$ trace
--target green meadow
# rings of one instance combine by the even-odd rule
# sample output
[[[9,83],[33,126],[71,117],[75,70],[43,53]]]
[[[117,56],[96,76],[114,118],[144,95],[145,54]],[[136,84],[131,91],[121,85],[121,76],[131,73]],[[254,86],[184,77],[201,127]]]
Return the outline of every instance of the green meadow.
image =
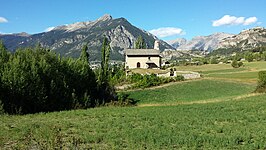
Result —
[[[207,101],[237,97],[238,96],[243,95],[243,93],[250,93],[254,91],[256,85],[250,84],[245,84],[241,83],[224,81],[220,80],[212,80],[204,79],[202,80],[198,80],[181,83],[176,84],[165,87],[153,89],[146,89],[137,91],[129,92],[131,98],[133,98],[139,101],[138,103],[139,105],[146,104],[158,104],[160,103],[165,104],[169,104],[182,103],[194,101]]]
[[[32,114],[26,115],[0,115],[0,149],[240,149],[266,149],[266,95],[254,93],[257,83],[257,72],[261,70],[266,70],[266,62],[256,62],[252,63],[245,63],[243,68],[234,69],[229,65],[224,64],[218,65],[190,66],[176,68],[179,70],[200,71],[204,77],[202,79],[180,82],[164,85],[160,87],[131,91],[125,91],[132,98],[138,100],[137,106],[131,107],[103,107],[91,109]]]

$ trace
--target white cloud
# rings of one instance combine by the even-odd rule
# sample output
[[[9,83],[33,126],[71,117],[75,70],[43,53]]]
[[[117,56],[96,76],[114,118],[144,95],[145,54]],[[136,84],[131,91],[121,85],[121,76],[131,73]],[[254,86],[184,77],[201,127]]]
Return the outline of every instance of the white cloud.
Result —
[[[255,17],[249,17],[251,18],[247,18],[244,23],[243,25],[249,25],[254,23],[257,22],[258,19]]]
[[[217,20],[213,21],[212,26],[216,27],[220,26],[224,26],[224,25],[228,26],[233,25],[249,25],[254,23],[257,22],[258,19],[255,17],[250,17],[246,19],[244,18],[246,17],[238,17],[227,15],[226,15],[221,18]]]
[[[54,29],[56,27],[47,27],[49,28],[45,29],[45,32],[48,32]]]
[[[7,23],[8,21],[6,18],[2,17],[0,17],[0,23]]]
[[[153,34],[158,37],[162,38],[176,35],[184,35],[185,33],[182,29],[178,28],[170,27],[164,27],[166,28],[161,28],[150,30],[149,32]]]

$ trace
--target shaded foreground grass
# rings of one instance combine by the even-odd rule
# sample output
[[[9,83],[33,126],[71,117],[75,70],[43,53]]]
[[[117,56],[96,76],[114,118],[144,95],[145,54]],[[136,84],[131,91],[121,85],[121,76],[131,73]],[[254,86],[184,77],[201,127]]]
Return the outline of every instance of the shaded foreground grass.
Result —
[[[266,95],[261,95],[227,102],[173,106],[161,107],[147,107],[109,108],[101,108],[84,110],[57,112],[44,114],[40,114],[20,116],[0,116],[0,145],[1,149],[62,149],[73,149],[78,147],[80,149],[178,149],[255,149],[266,149],[266,110]]]
[[[249,84],[230,82],[215,80],[196,80],[198,81],[180,83],[174,84],[167,87],[156,89],[147,89],[139,91],[127,92],[130,94],[130,98],[135,98],[133,99],[139,100],[138,104],[150,104],[167,103],[169,104],[179,102],[196,101],[205,100],[205,101],[222,98],[223,99],[230,98],[244,94],[250,93],[255,90],[255,85]]]

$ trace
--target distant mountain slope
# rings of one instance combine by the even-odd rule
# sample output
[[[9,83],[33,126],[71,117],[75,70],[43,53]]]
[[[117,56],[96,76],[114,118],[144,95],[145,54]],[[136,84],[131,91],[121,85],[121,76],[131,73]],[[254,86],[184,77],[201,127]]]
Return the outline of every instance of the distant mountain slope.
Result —
[[[82,47],[85,43],[89,43],[88,44],[91,60],[100,60],[100,54],[101,44],[103,37],[107,37],[111,43],[110,43],[112,50],[111,55],[111,59],[116,60],[123,60],[123,52],[124,48],[132,48],[138,36],[142,36],[147,44],[148,48],[153,48],[154,41],[158,38],[153,35],[132,25],[124,18],[120,18],[114,19],[109,15],[105,15],[100,18],[94,21],[82,22],[66,25],[56,27],[50,31],[32,35],[29,35],[25,33],[21,34],[10,34],[0,35],[0,38],[4,43],[7,48],[12,51],[19,47],[24,47],[33,46],[39,43],[43,46],[49,48],[54,51],[64,56],[79,57]],[[161,40],[161,50],[168,49],[172,49],[172,46]]]
[[[188,42],[185,38],[177,38],[179,39],[171,40],[170,40],[166,42],[175,48],[175,49],[184,45]]]
[[[256,47],[265,46],[266,46],[266,29],[262,27],[257,27],[250,29],[241,31],[239,34],[231,37],[226,38],[220,42],[220,47],[223,48],[230,48],[235,47],[243,49],[247,49]]]
[[[222,39],[233,36],[233,34],[221,33],[217,33],[207,36],[198,36],[193,38],[192,40],[188,41],[184,39],[178,39],[174,41],[168,41],[168,43],[172,45],[172,46],[178,50],[204,50],[211,51],[216,49],[220,46],[219,44]]]

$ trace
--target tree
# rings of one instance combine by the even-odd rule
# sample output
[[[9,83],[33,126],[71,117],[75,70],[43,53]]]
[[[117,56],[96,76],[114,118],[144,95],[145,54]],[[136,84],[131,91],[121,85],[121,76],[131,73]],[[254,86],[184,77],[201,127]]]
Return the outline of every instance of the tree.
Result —
[[[0,64],[7,62],[9,58],[10,54],[7,50],[5,46],[1,40],[0,41]]]
[[[100,100],[99,103],[102,104],[109,102],[115,99],[115,92],[114,87],[112,87],[109,83],[109,65],[110,49],[111,49],[109,44],[110,44],[107,38],[105,37],[103,40],[101,51],[102,52],[101,69],[99,70],[98,79],[98,91],[100,96]]]
[[[266,60],[266,51],[264,51],[262,55],[262,58],[265,62]]]
[[[217,58],[216,57],[212,57],[210,60],[210,64],[218,64]]]
[[[1,89],[0,99],[6,113],[15,114],[20,113],[25,114],[27,113],[44,112],[73,109],[78,108],[87,108],[95,106],[95,99],[97,99],[97,86],[94,72],[91,70],[87,61],[82,61],[81,59],[65,58],[57,56],[54,52],[49,51],[37,45],[35,48],[29,48],[18,50],[13,54],[9,54],[11,55],[7,62],[0,66],[0,91]]]
[[[143,36],[138,36],[138,37],[135,43],[135,49],[146,49],[147,47],[145,42],[143,38],[141,37]]]
[[[108,75],[109,63],[108,65],[110,54],[110,47],[108,39],[105,37],[103,41],[101,52],[102,52],[101,70],[101,82],[108,82]]]
[[[266,91],[266,71],[260,71],[258,74],[258,79],[259,77],[258,81],[258,85],[256,91],[257,92],[265,93]]]
[[[85,46],[84,44],[80,55],[80,60],[84,61],[89,63],[89,58],[88,47],[86,43]]]
[[[245,55],[245,60],[249,61],[247,62],[252,62],[254,58],[251,52],[247,52]]]

